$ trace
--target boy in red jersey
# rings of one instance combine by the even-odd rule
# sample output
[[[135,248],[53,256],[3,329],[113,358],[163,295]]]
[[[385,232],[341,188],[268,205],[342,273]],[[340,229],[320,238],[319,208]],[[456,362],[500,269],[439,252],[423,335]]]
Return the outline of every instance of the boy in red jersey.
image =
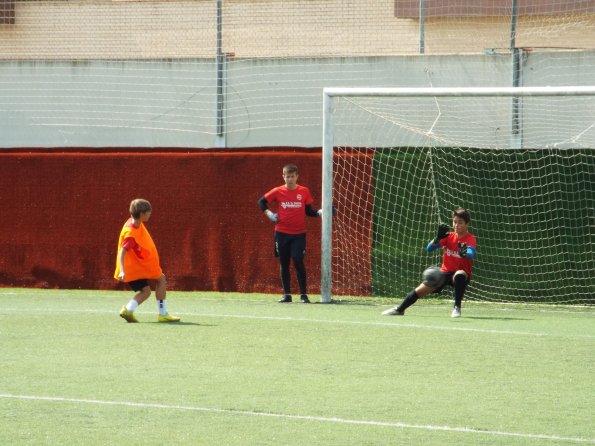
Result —
[[[420,298],[432,293],[439,293],[447,284],[454,287],[454,294],[455,300],[454,307],[451,317],[456,318],[461,317],[461,304],[467,286],[471,279],[472,265],[476,250],[476,238],[468,230],[470,219],[470,214],[468,210],[459,207],[452,213],[453,232],[449,232],[448,226],[440,223],[436,238],[429,243],[427,247],[428,253],[440,248],[444,249],[443,260],[441,271],[443,276],[440,286],[433,288],[423,283],[409,293],[399,306],[383,312],[382,315],[396,315],[403,316],[405,309],[412,305]]]
[[[260,208],[271,221],[275,223],[275,255],[279,257],[281,278],[284,294],[278,302],[285,303],[292,301],[290,281],[290,263],[292,259],[296,270],[302,303],[310,303],[307,293],[306,268],[305,270],[304,259],[306,244],[306,226],[305,219],[306,215],[312,217],[319,217],[322,212],[312,209],[313,200],[308,188],[297,184],[298,178],[298,168],[293,164],[287,164],[283,169],[283,177],[285,184],[272,189],[259,199],[258,204]],[[277,206],[277,214],[268,208],[268,204],[274,202]]]
[[[131,216],[124,225],[119,236],[118,249],[114,278],[128,284],[131,289],[137,293],[120,311],[120,316],[130,323],[138,322],[133,313],[135,309],[147,299],[151,293],[150,284],[154,285],[159,313],[157,322],[176,322],[181,321],[179,317],[169,315],[166,310],[165,302],[166,296],[166,279],[160,266],[159,257],[156,247],[144,223],[149,220],[152,210],[151,204],[145,199],[134,199],[130,205],[130,212]]]

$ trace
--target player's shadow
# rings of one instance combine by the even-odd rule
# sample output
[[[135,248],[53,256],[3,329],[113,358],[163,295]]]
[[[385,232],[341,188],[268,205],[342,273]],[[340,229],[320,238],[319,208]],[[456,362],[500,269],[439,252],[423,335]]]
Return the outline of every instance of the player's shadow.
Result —
[[[514,321],[525,321],[534,320],[530,318],[513,317],[509,317],[489,316],[465,316],[465,319],[487,320],[498,320],[509,321],[507,320]]]
[[[149,323],[158,325],[163,326],[196,326],[209,327],[216,326],[213,324],[209,324],[193,322],[180,321],[178,322],[172,322],[166,323],[154,321],[155,322],[149,322]]]
[[[325,303],[319,301],[315,301],[311,302],[312,304],[329,305],[342,305],[365,306],[376,307],[379,305],[378,304],[370,302],[351,300],[347,300],[349,299],[343,300],[344,299],[338,300],[332,299],[331,302]]]

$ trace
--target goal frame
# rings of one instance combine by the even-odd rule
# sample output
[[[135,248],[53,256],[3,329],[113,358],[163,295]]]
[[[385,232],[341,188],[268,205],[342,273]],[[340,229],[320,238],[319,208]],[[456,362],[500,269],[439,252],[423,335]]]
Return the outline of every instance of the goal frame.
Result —
[[[338,97],[471,97],[509,97],[515,99],[534,96],[595,96],[595,86],[544,86],[542,87],[468,87],[418,88],[351,88],[329,87],[323,89],[323,119],[322,128],[323,132],[322,155],[322,208],[323,212],[321,230],[321,303],[330,303],[332,299],[332,217],[333,177],[333,163],[334,145],[332,111],[333,98]]]

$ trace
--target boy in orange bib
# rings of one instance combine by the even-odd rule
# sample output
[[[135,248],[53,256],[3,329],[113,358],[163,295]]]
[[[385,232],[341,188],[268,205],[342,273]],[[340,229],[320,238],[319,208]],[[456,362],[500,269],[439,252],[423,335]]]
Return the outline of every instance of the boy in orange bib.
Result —
[[[144,224],[150,219],[152,208],[150,203],[143,199],[134,199],[130,205],[130,217],[125,223],[120,233],[114,278],[128,284],[131,289],[137,293],[120,311],[120,316],[130,323],[138,322],[133,313],[135,309],[151,295],[151,286],[154,287],[159,311],[158,322],[178,322],[181,318],[167,314],[165,301],[166,297],[166,278],[162,271],[156,246]]]

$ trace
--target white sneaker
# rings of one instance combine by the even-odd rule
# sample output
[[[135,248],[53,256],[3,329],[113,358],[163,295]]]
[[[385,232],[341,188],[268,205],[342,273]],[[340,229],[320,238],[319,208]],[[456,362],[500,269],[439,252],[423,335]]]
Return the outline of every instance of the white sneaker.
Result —
[[[461,317],[461,312],[460,307],[455,307],[452,312],[451,317],[453,318],[457,318]]]
[[[402,316],[404,315],[404,311],[401,311],[397,309],[397,307],[390,309],[383,312],[382,315],[395,315]]]

